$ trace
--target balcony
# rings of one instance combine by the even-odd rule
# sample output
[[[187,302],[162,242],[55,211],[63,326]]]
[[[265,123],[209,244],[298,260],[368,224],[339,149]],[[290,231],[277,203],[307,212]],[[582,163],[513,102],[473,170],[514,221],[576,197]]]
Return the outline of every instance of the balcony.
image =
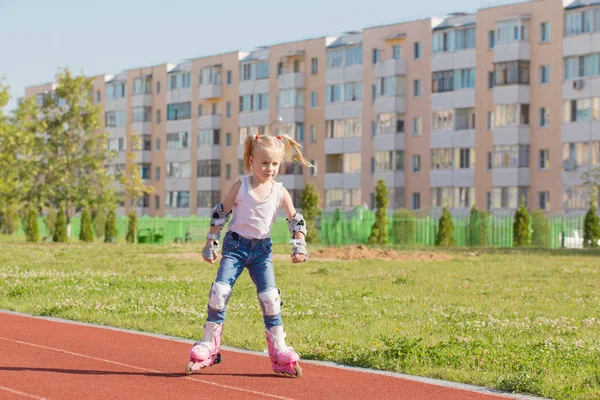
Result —
[[[475,89],[462,89],[458,90],[444,92],[432,93],[431,100],[431,106],[433,111],[440,110],[446,110],[456,108],[471,108],[475,107]]]
[[[199,88],[199,98],[202,99],[214,99],[221,98],[222,96],[222,85],[220,84],[209,84],[205,85],[200,85]]]
[[[216,114],[218,115],[210,115],[202,116],[198,117],[198,129],[221,129],[221,125],[222,119],[221,115]]]
[[[254,126],[258,126],[269,125],[272,121],[269,120],[269,109],[265,110],[250,112],[243,112],[239,114],[239,127]]]
[[[280,118],[281,118],[283,122],[304,122],[304,107],[287,107],[285,108],[281,108],[277,111]]]
[[[135,134],[148,134],[148,135],[152,134],[152,122],[135,122],[131,123],[131,131]]]
[[[303,74],[299,73],[291,73],[287,74],[279,75],[278,81],[278,85],[280,90],[289,89],[303,89],[305,86],[305,78]]]
[[[139,151],[134,151],[137,156],[137,161],[141,163],[147,164],[151,163],[152,159],[152,152],[148,150],[143,150]]]
[[[565,57],[582,55],[596,53],[600,51],[600,32],[596,32],[591,34],[583,34],[571,36],[567,36],[563,38],[563,56]]]
[[[450,186],[455,187],[475,187],[475,168],[462,168],[464,169],[444,170],[430,170],[430,187],[446,187]]]
[[[530,144],[529,133],[529,125],[515,125],[513,126],[498,127],[493,129],[493,145],[502,145],[525,144]]]
[[[131,98],[131,106],[132,108],[141,107],[152,107],[153,103],[153,99],[152,94],[136,94],[138,95],[133,95]]]
[[[325,138],[325,154],[355,153],[358,153],[362,151],[362,137],[358,137],[336,138]]]
[[[406,113],[406,98],[403,96],[384,96],[376,98],[374,104],[375,114],[386,113]]]
[[[326,84],[329,85],[342,84],[346,82],[353,82],[362,81],[362,64],[358,64],[347,67],[343,67],[328,69],[326,71]]]
[[[519,168],[515,167],[510,168],[496,168],[492,170],[492,186],[497,187],[525,186],[530,186],[530,167],[523,167]]]
[[[378,62],[375,70],[377,79],[378,78],[393,76],[405,76],[407,71],[407,61],[403,58],[398,59],[392,59],[384,61]]]
[[[373,179],[375,182],[381,179],[385,182],[388,188],[401,187],[405,187],[405,174],[403,170],[398,171],[391,171],[373,172]]]
[[[325,119],[330,120],[352,118],[360,118],[362,115],[362,101],[354,101],[350,102],[341,102],[329,104],[325,105]]]
[[[512,85],[495,86],[493,89],[493,94],[494,104],[530,104],[530,89],[529,85],[521,84],[510,84]]]
[[[530,43],[527,41],[514,41],[509,43],[497,44],[494,48],[494,63],[504,62],[509,61],[526,60],[530,60]]]
[[[562,128],[562,142],[577,142],[600,141],[600,121],[582,121],[580,122],[571,122],[563,123]]]
[[[404,133],[396,133],[394,134],[377,134],[373,137],[374,151],[399,150],[406,150],[406,137]]]

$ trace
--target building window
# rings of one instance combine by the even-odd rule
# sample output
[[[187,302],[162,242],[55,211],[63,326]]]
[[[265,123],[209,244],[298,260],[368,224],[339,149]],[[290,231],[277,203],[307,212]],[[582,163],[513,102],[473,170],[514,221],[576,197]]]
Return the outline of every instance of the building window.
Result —
[[[167,133],[167,149],[184,149],[189,148],[190,141],[190,137],[189,132],[178,132],[174,133]]]
[[[395,59],[400,59],[401,57],[401,46],[399,45],[393,45],[392,48],[392,58]]]
[[[540,68],[540,84],[543,85],[548,84],[550,81],[550,66],[548,65],[541,65]]]
[[[413,210],[417,210],[421,208],[420,201],[420,193],[413,193],[412,196],[412,208]]]
[[[189,201],[190,195],[189,191],[168,191],[166,193],[165,206],[168,208],[189,208]]]
[[[550,42],[550,26],[551,28],[550,22],[545,22],[540,24],[540,43],[546,43]]]
[[[231,133],[226,133],[226,147],[231,147]]]
[[[434,72],[432,75],[432,92],[435,93],[446,92],[454,90],[454,70],[444,71]]]
[[[564,118],[564,122],[584,122],[582,121],[600,120],[600,97],[596,97],[589,99],[567,100],[563,102]]]
[[[311,143],[316,143],[317,139],[317,136],[316,127],[312,125],[310,127],[310,139]]]
[[[161,145],[161,141],[158,137],[156,140],[155,138],[155,149],[157,152],[160,151]]]
[[[539,167],[541,170],[545,170],[549,169],[550,165],[549,158],[549,150],[545,149],[541,149],[543,150],[539,150]]]
[[[487,160],[486,167],[488,171],[492,170],[493,166],[493,159],[492,152],[487,152]]]
[[[169,77],[169,91],[187,88],[191,87],[191,72],[184,73],[176,74],[171,74]]]
[[[475,149],[467,148],[462,148],[460,149],[455,149],[456,154],[455,159],[457,155],[459,159],[459,169],[469,169],[475,167]]]
[[[421,159],[420,155],[413,155],[412,158],[412,170],[414,173],[419,172],[420,172],[421,168]]]
[[[490,131],[492,130],[493,124],[493,113],[490,111],[488,111],[487,114],[487,130]]]
[[[162,82],[158,81],[156,83],[156,93],[157,95],[160,94],[161,90],[161,83]]]
[[[311,160],[310,163],[314,166],[310,168],[310,176],[316,176],[317,174],[317,165],[315,160]]]
[[[495,79],[494,75],[494,71],[488,71],[488,89],[492,89],[494,86]]]
[[[191,102],[186,102],[182,103],[175,103],[167,105],[167,121],[176,120],[191,119]]]
[[[372,48],[372,63],[373,65],[377,64],[380,60],[380,58],[381,54],[379,49],[378,48],[374,48],[373,50]]]
[[[226,180],[230,180],[231,178],[231,164],[229,163],[228,162],[225,166],[225,178]]]
[[[529,61],[512,61],[508,62],[495,63],[494,67],[495,85],[496,86],[518,84],[522,84],[529,85]]]
[[[318,58],[314,57],[312,58],[311,59],[311,74],[314,75],[318,73]]]
[[[412,135],[415,136],[420,136],[422,132],[422,118],[420,117],[413,117],[412,124]]]
[[[156,195],[154,196],[155,210],[159,210],[160,208],[160,196]]]
[[[421,80],[419,79],[413,81],[413,95],[415,98],[421,96]]]
[[[549,113],[549,108],[547,107],[541,107],[539,110],[539,126],[542,127],[548,127],[550,122],[549,119],[550,118]]]
[[[544,210],[549,210],[550,206],[550,196],[549,191],[541,191],[543,192],[538,192],[538,205],[539,209]]]
[[[227,85],[231,85],[232,83],[232,71],[230,70],[228,70],[226,74],[226,83]]]
[[[493,147],[494,157],[494,163],[493,168],[529,168],[529,163],[530,149],[529,145],[497,145]]]
[[[317,92],[312,91],[311,94],[311,108],[316,108],[317,106]]]
[[[160,167],[155,167],[155,181],[159,181],[160,179]]]
[[[415,42],[413,45],[414,59],[417,60],[421,59],[422,55],[422,47],[421,42]]]
[[[495,32],[493,31],[488,31],[488,49],[493,49],[495,45]]]

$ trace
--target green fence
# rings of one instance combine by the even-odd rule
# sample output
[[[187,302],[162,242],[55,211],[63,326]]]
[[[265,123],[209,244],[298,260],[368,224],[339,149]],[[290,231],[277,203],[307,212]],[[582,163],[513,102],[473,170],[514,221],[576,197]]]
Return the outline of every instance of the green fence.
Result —
[[[349,211],[324,212],[317,222],[320,243],[326,245],[367,244],[376,213],[368,209],[359,207]],[[453,217],[455,242],[457,246],[475,246],[512,247],[512,236],[513,215],[487,215],[473,219],[471,216]],[[172,243],[178,241],[203,241],[209,227],[209,217],[155,217],[143,216],[138,219],[138,243]],[[390,213],[388,220],[388,240],[391,245],[410,245],[433,246],[438,228],[438,219],[429,215],[417,216],[409,212],[401,215]],[[530,227],[532,234],[532,244],[539,247],[555,248],[573,245],[577,235],[582,236],[583,228],[583,215],[571,216],[562,215],[532,222]],[[285,218],[278,218],[272,229],[272,240],[276,243],[288,243],[290,236]],[[125,239],[128,221],[125,216],[117,218],[118,239]],[[72,217],[71,222],[70,238],[78,238],[80,230],[80,217]],[[41,217],[38,223],[40,236],[50,242],[50,233]],[[14,234],[24,235],[21,226]]]

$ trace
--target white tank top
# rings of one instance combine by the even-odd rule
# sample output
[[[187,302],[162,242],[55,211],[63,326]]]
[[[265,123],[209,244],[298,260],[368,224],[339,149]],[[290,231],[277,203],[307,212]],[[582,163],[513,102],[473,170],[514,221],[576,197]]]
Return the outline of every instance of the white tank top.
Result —
[[[241,185],[234,202],[233,215],[228,227],[229,231],[237,232],[240,235],[248,238],[263,239],[270,237],[271,228],[276,218],[277,211],[282,207],[283,193],[283,187],[281,182],[272,182],[274,183],[271,193],[265,199],[258,199],[251,191],[250,176],[243,176],[241,179]]]

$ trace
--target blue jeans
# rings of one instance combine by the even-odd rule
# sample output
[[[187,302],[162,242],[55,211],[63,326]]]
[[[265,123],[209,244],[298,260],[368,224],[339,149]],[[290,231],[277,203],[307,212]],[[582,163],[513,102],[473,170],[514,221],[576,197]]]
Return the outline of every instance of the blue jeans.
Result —
[[[233,288],[237,280],[243,271],[245,267],[247,267],[251,278],[257,289],[257,294],[262,292],[270,288],[276,288],[273,264],[272,259],[272,242],[270,238],[262,239],[249,239],[241,236],[234,232],[229,231],[224,235],[222,250],[222,257],[217,274],[216,282],[228,285]],[[225,318],[226,308],[219,312],[212,310],[208,306],[208,316],[207,321],[222,324]],[[272,316],[263,316],[265,327],[269,329],[274,326],[283,325],[280,312],[276,315]]]

